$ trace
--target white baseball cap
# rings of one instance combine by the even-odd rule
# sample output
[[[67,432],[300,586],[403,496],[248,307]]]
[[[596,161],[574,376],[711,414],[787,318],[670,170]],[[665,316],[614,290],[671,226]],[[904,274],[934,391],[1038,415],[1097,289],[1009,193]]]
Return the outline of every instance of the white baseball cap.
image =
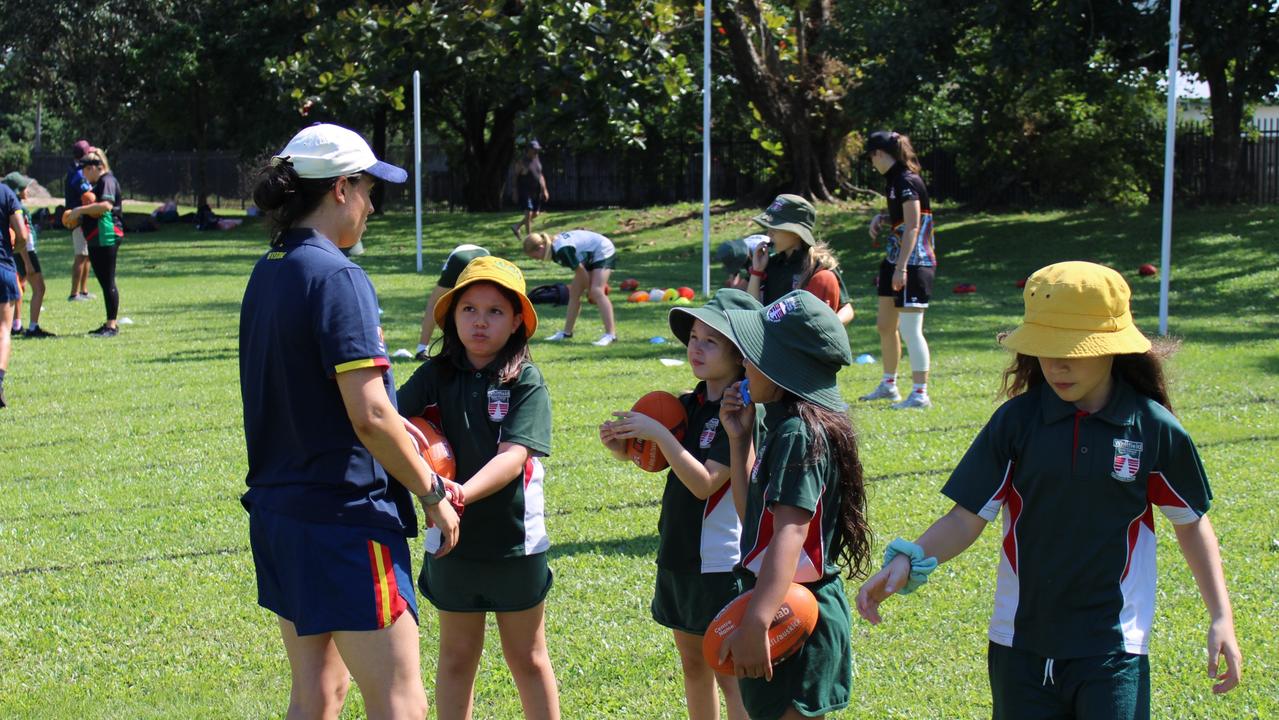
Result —
[[[392,183],[404,183],[408,176],[404,169],[378,160],[369,146],[359,134],[351,130],[334,124],[317,123],[298,132],[289,142],[283,150],[272,158],[272,165],[287,161],[302,179],[325,179],[360,173],[368,173],[381,180]]]

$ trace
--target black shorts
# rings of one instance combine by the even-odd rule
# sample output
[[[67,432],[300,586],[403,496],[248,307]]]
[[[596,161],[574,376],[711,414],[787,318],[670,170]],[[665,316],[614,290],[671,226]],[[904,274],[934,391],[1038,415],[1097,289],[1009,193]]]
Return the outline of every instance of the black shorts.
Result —
[[[27,254],[31,261],[31,265],[30,272],[36,274],[42,274],[42,270],[38,255],[35,251],[28,251]],[[23,259],[23,255],[15,254],[14,259],[17,272],[20,277],[26,278],[29,272]]]
[[[931,297],[936,267],[917,265],[907,266],[907,282],[902,291],[894,292],[892,286],[892,276],[895,269],[894,264],[884,260],[881,264],[877,281],[877,296],[882,297],[892,297],[896,308],[927,308]]]
[[[531,194],[520,193],[518,203],[519,207],[526,212],[541,212],[542,201],[540,192],[535,192]]]

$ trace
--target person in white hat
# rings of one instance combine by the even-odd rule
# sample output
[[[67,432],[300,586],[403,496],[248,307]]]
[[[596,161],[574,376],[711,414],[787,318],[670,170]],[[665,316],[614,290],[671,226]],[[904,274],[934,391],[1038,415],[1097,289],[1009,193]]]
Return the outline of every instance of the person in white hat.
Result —
[[[416,495],[441,536],[440,556],[456,545],[459,517],[445,498],[443,483],[420,456],[397,411],[395,387],[380,325],[377,298],[367,274],[340,252],[360,241],[373,208],[369,193],[376,181],[404,182],[405,170],[379,161],[359,134],[335,125],[317,124],[300,131],[260,174],[253,197],[265,214],[272,245],[252,270],[241,307],[239,362],[248,467],[245,496],[260,605],[276,613],[292,671],[289,717],[337,717],[352,676],[360,687],[369,718],[424,718],[428,708],[420,670],[417,610],[408,542],[419,530],[412,497]]]

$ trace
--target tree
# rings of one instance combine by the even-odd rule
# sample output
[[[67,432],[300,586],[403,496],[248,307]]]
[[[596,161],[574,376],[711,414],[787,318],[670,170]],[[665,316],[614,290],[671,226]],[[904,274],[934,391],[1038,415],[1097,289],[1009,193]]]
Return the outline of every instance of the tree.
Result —
[[[808,197],[831,201],[839,180],[835,157],[854,124],[844,104],[852,77],[846,64],[832,54],[829,38],[833,33],[835,0],[797,0],[789,5],[758,0],[725,0],[715,4],[716,16],[727,37],[735,73],[760,120],[781,138],[784,163],[790,170],[786,190]]]
[[[1184,2],[1181,6],[1182,61],[1186,68],[1204,80],[1209,85],[1212,131],[1212,148],[1208,190],[1210,199],[1217,202],[1231,202],[1238,199],[1241,189],[1239,166],[1244,109],[1247,103],[1259,101],[1274,92],[1279,81],[1279,12],[1271,0],[1214,0],[1210,2]],[[1164,0],[1161,5],[1166,17],[1168,3]]]

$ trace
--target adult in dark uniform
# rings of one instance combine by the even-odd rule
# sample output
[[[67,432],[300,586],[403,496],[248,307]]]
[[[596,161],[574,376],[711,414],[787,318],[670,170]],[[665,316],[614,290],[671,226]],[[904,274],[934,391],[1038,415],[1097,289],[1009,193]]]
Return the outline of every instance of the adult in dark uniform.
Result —
[[[456,544],[459,518],[444,497],[443,484],[419,455],[396,410],[394,383],[379,322],[377,297],[367,275],[340,252],[360,241],[373,208],[369,195],[375,181],[404,182],[406,171],[379,161],[360,135],[339,126],[318,124],[300,131],[261,174],[254,193],[255,204],[266,212],[272,245],[253,270],[242,302],[240,332],[240,372],[248,463],[246,507],[257,577],[259,604],[276,613],[292,671],[289,717],[337,717],[352,675],[359,686],[369,717],[421,719],[428,707],[421,679],[416,601],[407,539],[418,534],[412,499],[417,494],[433,524],[442,530],[441,555]]]
[[[542,204],[550,200],[539,156],[542,145],[534,138],[528,145],[523,156],[514,163],[514,186],[512,190],[512,198],[524,213],[523,219],[512,227],[517,239],[521,240],[532,231],[532,221],[542,212]],[[525,227],[522,233],[520,227]]]
[[[21,296],[12,249],[7,241],[0,240],[0,409],[6,406],[3,385],[11,348],[11,331],[17,301]],[[25,247],[27,240],[27,228],[20,214],[20,204],[18,196],[7,186],[0,183],[0,227],[13,234],[15,244]]]
[[[87,289],[87,282],[90,268],[88,246],[84,236],[83,229],[76,225],[72,227],[73,261],[71,276],[72,284],[68,301],[80,301],[93,299]],[[74,144],[72,149],[73,161],[68,170],[64,179],[65,197],[65,209],[70,210],[80,206],[85,192],[92,190],[92,185],[84,176],[80,162],[84,156],[92,147],[88,141],[81,139]]]

